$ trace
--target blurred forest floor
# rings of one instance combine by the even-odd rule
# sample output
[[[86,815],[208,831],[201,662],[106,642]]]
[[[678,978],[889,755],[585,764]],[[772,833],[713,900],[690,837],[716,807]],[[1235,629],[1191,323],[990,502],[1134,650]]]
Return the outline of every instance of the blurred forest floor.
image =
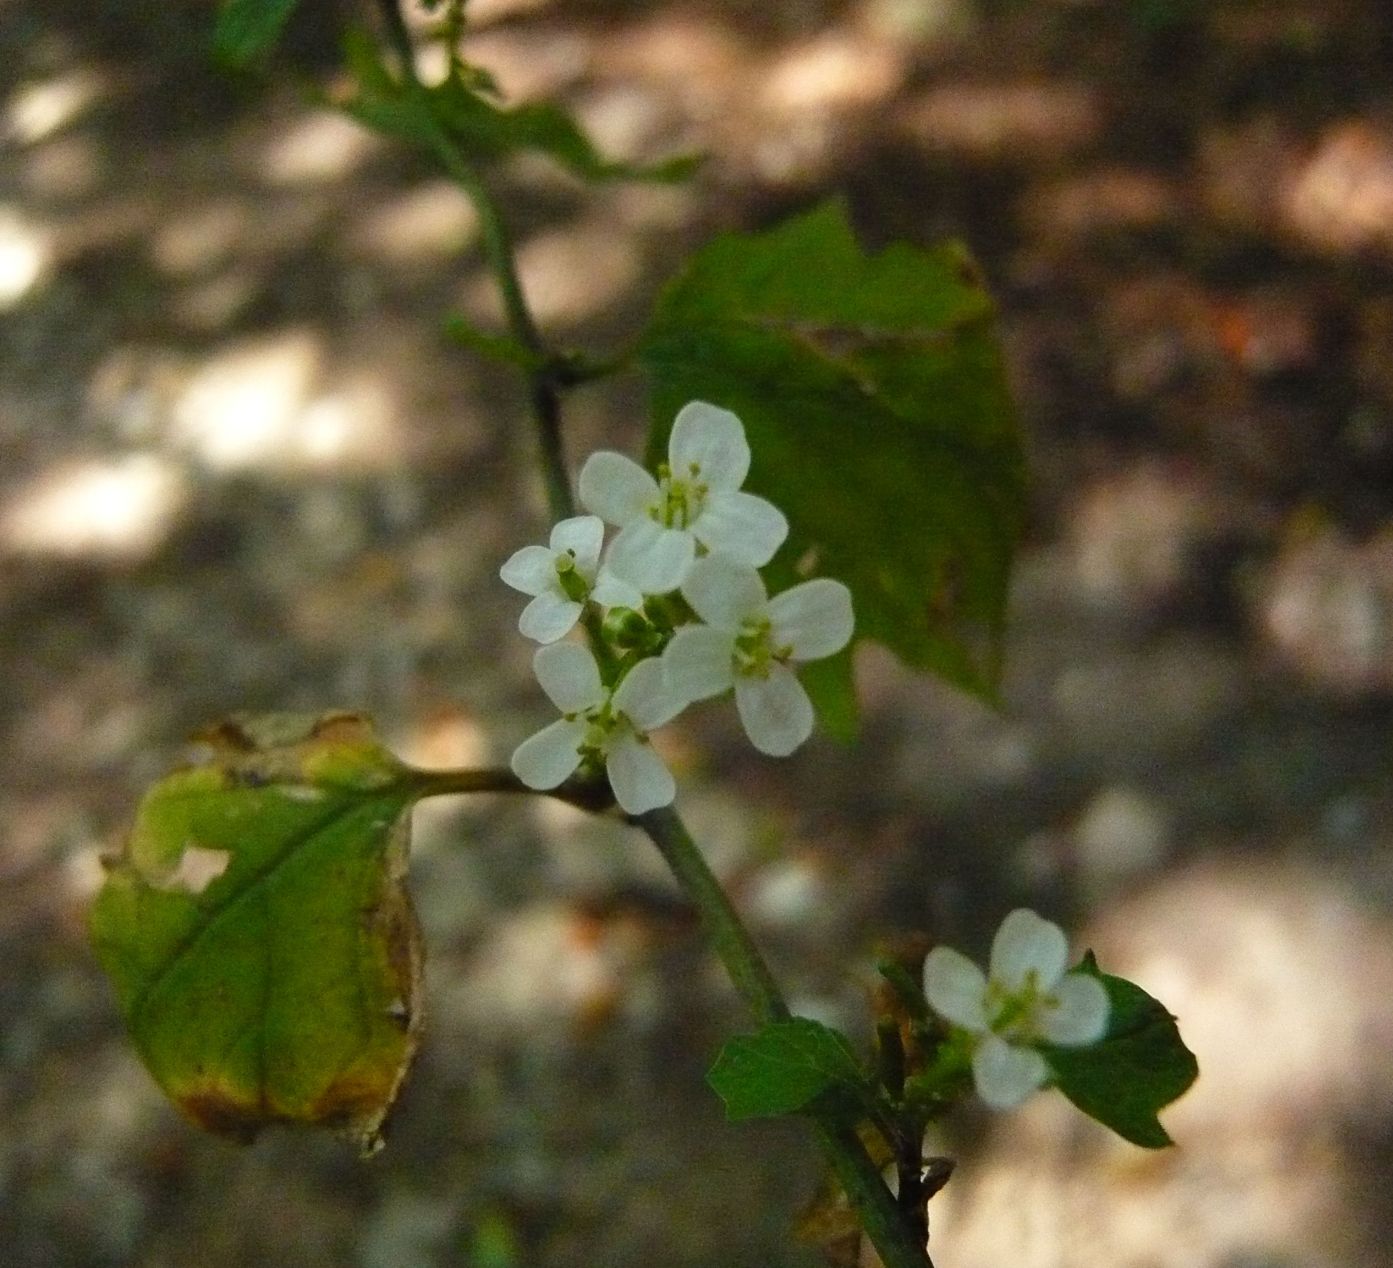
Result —
[[[646,159],[695,146],[712,156],[691,186],[583,189],[530,161],[497,173],[536,311],[557,340],[599,348],[630,335],[685,251],[723,228],[754,227],[839,191],[868,243],[966,238],[998,294],[1034,475],[1031,535],[1017,575],[1005,710],[996,715],[867,651],[859,664],[865,736],[849,751],[820,740],[784,764],[756,760],[725,715],[699,715],[668,745],[690,821],[804,1010],[858,1030],[873,938],[914,927],[977,950],[1011,904],[1032,903],[1172,1006],[1203,1065],[1200,1085],[1165,1118],[1181,1148],[1145,1156],[1044,1097],[1000,1125],[968,1114],[940,1142],[963,1166],[931,1211],[939,1268],[1349,1268],[1393,1261],[1393,437],[1393,30],[1376,0],[1201,3],[1197,0],[681,0],[647,3],[473,0],[472,55],[515,97],[560,96],[610,153]],[[443,340],[444,315],[497,320],[468,205],[421,162],[308,105],[289,79],[232,81],[207,65],[208,3],[0,0],[0,1010],[0,1259],[16,1268],[275,1265],[776,1268],[819,1261],[785,1235],[817,1172],[799,1129],[726,1129],[701,1074],[741,1013],[641,839],[550,805],[432,804],[418,814],[414,879],[431,952],[427,1041],[381,1157],[363,1166],[340,1143],[275,1132],[244,1151],[197,1135],[165,1105],[126,1044],[83,935],[83,913],[139,794],[201,724],[236,710],[366,708],[403,754],[425,764],[499,760],[546,715],[497,565],[545,526],[517,384]],[[570,452],[638,443],[643,386],[627,381],[578,393],[570,411]],[[329,65],[329,5],[309,5],[289,44],[302,74]]]

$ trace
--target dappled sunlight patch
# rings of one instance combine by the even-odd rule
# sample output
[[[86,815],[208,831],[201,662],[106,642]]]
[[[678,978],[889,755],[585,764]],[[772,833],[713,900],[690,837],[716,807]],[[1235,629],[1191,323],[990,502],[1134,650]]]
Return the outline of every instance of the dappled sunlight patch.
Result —
[[[318,338],[304,331],[291,330],[266,338],[236,345],[215,356],[193,373],[174,405],[170,438],[212,469],[225,471],[272,465],[297,446],[299,416],[308,403],[324,354]]]
[[[641,162],[658,154],[665,146],[665,139],[681,124],[665,98],[647,86],[625,83],[616,83],[587,95],[576,103],[575,114],[585,131],[601,152],[614,159],[626,162]]]
[[[248,208],[235,198],[225,198],[173,213],[164,218],[152,236],[149,247],[150,258],[161,272],[176,277],[202,274],[226,262],[242,243],[247,231]]]
[[[1186,210],[1181,183],[1139,167],[1113,166],[1084,174],[1067,176],[1044,186],[1029,198],[1023,212],[1033,228],[1052,241],[1062,244],[1099,235],[1143,232],[1179,224]]]
[[[579,1032],[600,1028],[641,1001],[648,936],[640,921],[596,916],[560,901],[536,902],[504,917],[480,944],[468,963],[443,990],[445,997],[438,1014],[444,1043],[459,1040],[448,1031],[467,1032],[473,1043],[518,1040],[544,1045],[570,1045]]]
[[[22,179],[26,193],[37,200],[76,200],[92,195],[110,175],[111,165],[109,156],[92,137],[82,134],[71,134],[52,139],[32,149],[22,160]]]
[[[904,51],[889,43],[872,40],[848,31],[834,31],[789,49],[772,66],[760,92],[766,107],[784,115],[801,115],[809,111],[830,111],[870,106],[891,96],[900,86],[908,69]]]
[[[519,17],[536,12],[553,4],[555,0],[473,0],[469,11],[470,25],[485,25]]]
[[[33,144],[48,138],[71,124],[99,99],[104,89],[103,79],[92,70],[80,69],[53,78],[22,85],[11,94],[0,119],[0,132],[22,144]]]
[[[858,14],[860,22],[876,35],[889,39],[917,41],[927,45],[956,45],[964,43],[976,34],[985,14],[972,0],[862,0]]]
[[[1350,121],[1327,131],[1313,154],[1295,175],[1284,202],[1288,223],[1307,241],[1324,250],[1346,252],[1377,250],[1383,253],[1393,252],[1393,136],[1362,121]]]
[[[397,410],[389,391],[375,376],[347,376],[336,390],[316,397],[308,403],[301,415],[295,438],[295,448],[299,462],[311,468],[361,469],[392,465],[396,460]]]
[[[432,264],[455,257],[473,243],[478,234],[478,218],[466,194],[455,184],[443,180],[425,183],[362,211],[346,235],[346,246],[354,255],[365,255],[394,264]]]
[[[215,333],[223,331],[252,305],[265,286],[266,278],[259,270],[241,267],[234,267],[210,277],[197,279],[182,287],[170,298],[169,309],[172,316],[187,329],[198,332]]]
[[[442,703],[414,715],[403,731],[393,736],[393,748],[408,764],[425,769],[437,769],[484,766],[492,757],[488,734],[472,714],[460,706],[450,703]]]
[[[168,347],[132,345],[117,349],[93,372],[86,395],[91,414],[127,441],[162,445],[217,475],[254,471],[277,473],[380,470],[399,467],[406,453],[400,395],[414,367],[414,349],[378,330],[371,346],[330,350],[317,332],[291,327],[269,336],[225,344],[201,362]],[[243,293],[235,271],[190,288],[180,300],[190,302],[207,288],[231,287],[227,302],[235,304]]]
[[[307,114],[282,126],[258,154],[256,175],[271,184],[284,185],[318,184],[338,181],[350,176],[382,149],[382,142],[356,123],[338,114],[325,111]]]
[[[393,397],[375,374],[365,371],[330,374],[327,355],[318,337],[302,330],[287,330],[278,335],[233,346],[195,370],[173,404],[169,428],[170,440],[215,471],[369,468],[394,460],[398,415]],[[332,378],[335,385],[329,392],[319,389]]]
[[[506,101],[513,103],[552,97],[573,85],[589,70],[591,62],[591,42],[578,32],[562,29],[539,31],[522,26],[504,26],[478,32],[469,42],[469,54],[495,78]],[[471,24],[476,20],[471,7]]]
[[[616,234],[608,223],[595,220],[543,232],[523,243],[518,253],[518,269],[533,313],[542,324],[565,325],[591,318],[617,305],[640,279],[644,261],[633,239]],[[502,312],[491,278],[480,274],[469,285],[465,299],[470,312],[495,322],[501,320]]]
[[[1078,591],[1090,604],[1120,612],[1157,610],[1176,600],[1192,580],[1193,562],[1203,548],[1222,538],[1227,517],[1221,497],[1208,483],[1182,467],[1151,461],[1105,476],[1077,493],[1068,531],[1068,552]]]
[[[0,205],[0,312],[16,305],[45,278],[51,266],[53,251],[51,236],[45,228],[30,221],[16,209],[6,205]]]
[[[718,120],[731,112],[732,103],[745,100],[748,85],[758,68],[753,51],[737,32],[724,25],[699,19],[696,14],[661,10],[636,23],[595,51],[595,67],[600,74],[617,79],[631,78],[660,86],[665,97],[676,102],[685,115],[700,122]]]
[[[166,540],[191,495],[188,480],[175,464],[151,454],[133,454],[119,459],[76,462],[45,471],[17,491],[0,512],[0,548],[7,553],[112,562],[133,562],[152,556]]]
[[[1103,121],[1095,93],[1081,83],[1024,81],[1012,83],[955,83],[932,89],[906,110],[905,125],[913,139],[928,150],[943,152],[980,162],[1019,161],[1046,162],[1083,150],[1095,141]]]
[[[1301,540],[1290,542],[1271,566],[1260,594],[1258,616],[1268,643],[1278,656],[1310,681],[1337,692],[1354,695],[1393,689],[1393,532],[1386,530],[1362,543],[1351,540],[1334,529],[1323,529]]]

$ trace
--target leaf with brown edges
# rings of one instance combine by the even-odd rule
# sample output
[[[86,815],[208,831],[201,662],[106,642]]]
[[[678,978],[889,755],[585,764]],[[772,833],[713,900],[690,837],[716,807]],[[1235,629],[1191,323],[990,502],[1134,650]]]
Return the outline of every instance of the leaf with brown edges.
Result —
[[[381,746],[365,718],[338,712],[315,718],[273,715],[224,723],[203,736],[203,759],[162,779],[144,797],[123,853],[114,861],[91,914],[91,936],[139,1052],[161,1087],[188,1118],[211,1131],[246,1141],[271,1122],[339,1128],[370,1152],[416,1049],[420,999],[420,938],[404,882],[411,806],[419,791],[414,774]]]

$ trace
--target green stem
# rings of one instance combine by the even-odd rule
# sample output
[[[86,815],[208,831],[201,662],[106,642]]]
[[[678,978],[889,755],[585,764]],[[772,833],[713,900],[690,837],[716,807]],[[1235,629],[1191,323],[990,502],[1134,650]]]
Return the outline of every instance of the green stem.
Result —
[[[488,793],[517,794],[537,794],[537,790],[527,787],[511,770],[504,768],[461,768],[442,770],[410,770],[409,782],[419,797]],[[586,780],[574,778],[543,794],[591,812],[600,812],[610,809],[614,804],[612,793],[606,781]]]
[[[528,307],[516,268],[513,246],[501,214],[482,178],[434,116],[428,92],[416,74],[411,39],[396,0],[378,0],[391,40],[403,64],[406,81],[432,121],[431,146],[445,170],[469,196],[479,216],[484,252],[500,294],[512,336],[537,357],[535,366],[527,371],[529,394],[551,514],[558,520],[575,514],[575,503],[567,473],[561,436],[559,387],[565,379],[565,364],[547,348]],[[676,812],[667,806],[633,820],[650,836],[698,912],[716,951],[742,998],[761,1023],[788,1019],[789,1008],[760,953]],[[854,1128],[818,1118],[814,1125],[819,1144],[886,1268],[934,1268],[922,1243],[904,1219]],[[509,771],[458,771],[420,774],[429,795],[453,792],[517,792],[526,790]],[[601,809],[593,782],[554,790],[552,795],[589,809]]]
[[[700,914],[704,930],[742,999],[762,1024],[786,1020],[792,1015],[762,956],[678,814],[669,805],[635,817],[634,822],[651,838],[687,897]]]
[[[529,309],[517,270],[512,240],[503,217],[485,181],[436,118],[429,94],[416,72],[412,40],[396,0],[378,0],[391,42],[402,62],[406,85],[421,103],[423,116],[430,120],[430,147],[448,175],[466,192],[479,217],[484,254],[500,296],[511,335],[536,358],[536,366],[526,371],[529,401],[539,445],[550,514],[555,521],[573,516],[577,510],[567,474],[561,437],[557,358],[547,347]]]
[[[789,1008],[763,958],[678,814],[668,806],[635,817],[633,821],[650,837],[699,914],[706,933],[744,1002],[762,1024],[788,1019]],[[923,1243],[912,1233],[855,1130],[828,1118],[815,1117],[815,1132],[823,1153],[887,1268],[933,1268]]]

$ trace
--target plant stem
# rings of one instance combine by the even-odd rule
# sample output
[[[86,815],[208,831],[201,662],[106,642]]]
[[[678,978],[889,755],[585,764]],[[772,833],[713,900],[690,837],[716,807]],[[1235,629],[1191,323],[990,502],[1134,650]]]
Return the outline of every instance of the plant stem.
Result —
[[[632,819],[654,842],[690,901],[697,908],[706,933],[743,1000],[762,1024],[788,1019],[789,1008],[763,958],[678,814],[670,807],[662,807]],[[813,1123],[819,1144],[886,1268],[933,1268],[923,1244],[913,1235],[854,1128],[818,1116]]]
[[[504,220],[486,182],[437,119],[429,94],[416,72],[412,40],[396,0],[378,0],[391,42],[402,62],[406,85],[421,104],[423,117],[430,120],[431,148],[447,174],[464,190],[478,214],[485,257],[497,287],[512,337],[536,357],[537,364],[526,372],[529,402],[537,435],[550,514],[554,521],[575,515],[575,502],[567,474],[561,437],[558,358],[547,347],[529,309],[517,270],[512,240]]]
[[[551,515],[556,521],[575,514],[575,503],[568,477],[561,435],[560,385],[567,380],[565,364],[548,349],[528,307],[516,267],[514,249],[505,223],[484,181],[435,116],[429,94],[415,71],[413,43],[396,0],[378,0],[391,41],[401,60],[408,87],[417,96],[431,125],[431,148],[449,176],[466,192],[479,215],[484,252],[500,295],[512,337],[536,357],[536,365],[527,371],[529,395]],[[788,1019],[789,1008],[755,944],[674,809],[665,806],[633,820],[650,836],[697,911],[716,951],[742,998],[762,1023]],[[815,1119],[814,1126],[818,1142],[886,1268],[933,1268],[922,1241],[901,1214],[855,1130],[832,1120]],[[526,791],[511,771],[421,772],[427,793]],[[556,789],[550,794],[588,809],[603,809],[609,803],[599,804],[594,783]]]
[[[598,813],[612,808],[614,804],[612,792],[605,781],[574,778],[542,794],[524,784],[511,770],[504,768],[459,768],[442,770],[411,770],[409,778],[412,787],[419,797],[487,793],[545,795],[585,810]]]

